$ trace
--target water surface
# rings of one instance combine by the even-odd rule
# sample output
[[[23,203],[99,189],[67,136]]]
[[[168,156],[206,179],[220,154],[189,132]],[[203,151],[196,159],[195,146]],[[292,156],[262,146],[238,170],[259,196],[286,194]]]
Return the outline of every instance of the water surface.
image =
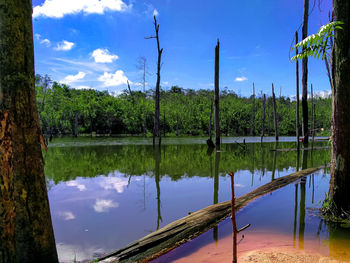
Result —
[[[230,199],[230,183],[229,172],[235,172],[236,197],[244,194],[274,179],[295,172],[297,167],[311,167],[328,164],[330,155],[329,150],[305,151],[297,157],[296,151],[280,152],[272,151],[277,146],[272,141],[261,144],[259,138],[224,138],[220,152],[208,151],[204,138],[166,138],[160,148],[152,146],[150,138],[83,138],[78,140],[68,139],[55,139],[45,154],[45,172],[47,179],[52,217],[59,257],[62,262],[71,262],[75,259],[80,260],[89,260],[103,253],[110,252],[126,245],[169,223],[203,207]],[[286,137],[278,144],[278,148],[296,148],[292,137]],[[274,213],[268,212],[260,221],[264,223],[275,219]],[[315,189],[314,194],[323,197],[328,187]],[[287,214],[293,219],[294,206],[291,206]],[[292,202],[294,198],[294,192],[284,198]],[[326,142],[317,142],[313,146],[325,146]],[[285,225],[290,226],[293,222],[286,221]],[[328,183],[328,177],[323,180]],[[278,198],[271,198],[277,202]],[[242,145],[245,139],[246,146]]]

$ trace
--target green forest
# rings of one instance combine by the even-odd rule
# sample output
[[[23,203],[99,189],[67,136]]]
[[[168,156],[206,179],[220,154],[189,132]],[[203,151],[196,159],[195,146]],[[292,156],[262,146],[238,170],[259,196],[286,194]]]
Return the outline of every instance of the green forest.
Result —
[[[51,82],[48,76],[36,75],[36,97],[43,133],[53,135],[74,135],[75,126],[78,134],[119,135],[144,135],[151,136],[153,128],[155,103],[153,94],[153,90],[139,91],[125,90],[118,96],[112,96],[106,91],[72,89],[67,85],[56,82]],[[160,89],[160,126],[162,135],[171,136],[180,135],[208,135],[208,130],[212,101],[214,97],[214,90],[202,90],[185,89],[173,85],[170,89]],[[248,98],[237,95],[234,91],[225,88],[220,91],[220,125],[222,134],[226,136],[245,136],[249,135],[260,136],[262,132],[263,100],[263,94],[252,95]],[[315,131],[317,135],[329,135],[331,123],[331,98],[316,97],[308,100],[310,128],[313,121],[312,116],[315,116]],[[279,132],[279,135],[295,135],[296,129],[296,102],[285,96],[276,97]],[[272,97],[266,97],[264,135],[275,135]],[[311,112],[315,107],[315,114]]]

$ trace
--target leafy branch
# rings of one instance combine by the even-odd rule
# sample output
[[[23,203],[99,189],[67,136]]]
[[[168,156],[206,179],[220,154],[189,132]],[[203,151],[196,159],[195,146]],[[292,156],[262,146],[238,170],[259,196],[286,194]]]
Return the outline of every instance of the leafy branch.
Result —
[[[302,48],[302,52],[296,55],[291,58],[292,61],[301,59],[306,57],[310,57],[319,58],[322,54],[322,60],[326,59],[327,51],[331,49],[331,45],[329,44],[328,39],[334,37],[333,33],[335,29],[343,29],[341,25],[345,24],[340,21],[335,21],[322,26],[321,27],[316,34],[312,34],[292,47],[291,51],[295,49],[299,49]]]

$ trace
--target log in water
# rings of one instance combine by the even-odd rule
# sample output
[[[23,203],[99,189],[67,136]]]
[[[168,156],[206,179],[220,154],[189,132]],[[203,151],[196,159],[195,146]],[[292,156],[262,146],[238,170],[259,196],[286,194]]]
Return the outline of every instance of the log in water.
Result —
[[[211,228],[231,214],[231,201],[227,201],[209,206],[173,222],[135,242],[132,243],[125,247],[100,258],[99,262],[146,262],[156,258],[192,239],[198,236]],[[242,208],[250,202],[260,197],[270,193],[317,171],[323,167],[311,168],[299,171],[295,173],[276,179],[271,182],[260,187],[236,199],[235,205],[236,211]]]

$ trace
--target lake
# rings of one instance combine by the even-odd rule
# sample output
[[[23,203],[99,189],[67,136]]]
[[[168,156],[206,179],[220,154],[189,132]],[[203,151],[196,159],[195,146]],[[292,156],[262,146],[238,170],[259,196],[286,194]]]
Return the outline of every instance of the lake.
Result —
[[[235,192],[238,197],[276,178],[295,172],[297,167],[314,167],[330,163],[330,150],[303,151],[297,159],[297,151],[275,152],[274,138],[265,138],[262,145],[259,137],[243,138],[223,138],[223,143],[219,152],[209,151],[205,143],[206,138],[163,138],[161,147],[152,147],[152,138],[129,137],[127,138],[80,138],[76,140],[71,138],[55,139],[44,154],[49,200],[58,253],[61,262],[66,262],[90,260],[104,253],[118,249],[181,217],[214,203],[225,201],[231,199],[229,171],[235,172]],[[295,187],[299,188],[297,197],[300,211],[301,193],[303,193],[305,215],[304,236],[314,235],[314,228],[320,226],[320,219],[309,212],[308,208],[319,207],[328,189],[329,171],[325,169],[299,186],[294,184],[256,201],[237,214],[237,220],[253,224],[247,233],[261,233],[267,229],[276,233],[289,235],[295,224]],[[188,244],[194,244],[194,248],[186,246],[173,251],[165,262],[177,261],[180,255],[190,255],[201,247],[210,245],[213,240],[218,244],[230,233],[229,221],[225,220],[215,229],[208,232]],[[277,148],[295,148],[295,137],[282,137]],[[322,223],[320,240],[327,242],[332,226]],[[327,146],[329,142],[315,142],[314,147]],[[276,224],[276,213],[280,218]]]

